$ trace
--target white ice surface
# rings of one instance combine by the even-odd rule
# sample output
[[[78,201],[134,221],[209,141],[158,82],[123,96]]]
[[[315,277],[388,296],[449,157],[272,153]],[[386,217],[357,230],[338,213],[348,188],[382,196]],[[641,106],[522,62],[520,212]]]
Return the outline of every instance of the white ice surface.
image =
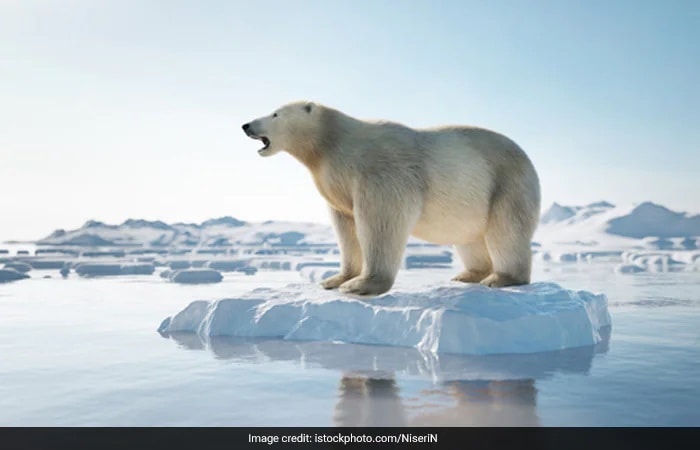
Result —
[[[450,285],[403,291],[396,290],[376,298],[358,299],[308,284],[293,284],[280,289],[258,288],[240,297],[214,301],[196,300],[177,314],[164,320],[157,331],[162,333],[193,332],[203,336],[271,337],[289,340],[342,342],[410,347],[437,353],[486,354],[530,353],[593,345],[601,340],[600,330],[611,325],[606,296],[583,291],[569,291],[553,283],[535,283],[530,285],[500,289],[454,283]]]
[[[335,275],[339,273],[339,268],[327,267],[311,266],[307,266],[300,269],[299,272],[301,277],[311,282],[318,283],[325,279]]]

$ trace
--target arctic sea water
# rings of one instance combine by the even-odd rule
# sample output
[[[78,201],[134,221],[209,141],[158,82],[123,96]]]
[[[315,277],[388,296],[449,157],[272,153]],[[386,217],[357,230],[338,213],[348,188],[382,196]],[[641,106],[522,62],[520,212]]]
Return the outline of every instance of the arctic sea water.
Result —
[[[232,297],[259,287],[281,287],[300,282],[299,272],[259,271],[256,275],[226,274],[222,284],[186,286],[165,282],[156,275],[83,279],[72,274],[64,280],[54,271],[32,271],[31,279],[0,285],[0,426],[42,425],[47,426],[292,426],[379,425],[700,426],[700,273],[690,272],[619,274],[607,263],[573,264],[537,263],[533,279],[555,282],[566,288],[607,294],[613,328],[598,345],[559,351],[520,355],[473,356],[431,353],[408,348],[307,341],[282,341],[273,339],[201,338],[188,332],[163,338],[155,331],[163,319],[179,311],[194,300]],[[437,284],[450,278],[452,269],[403,270],[399,276]]]

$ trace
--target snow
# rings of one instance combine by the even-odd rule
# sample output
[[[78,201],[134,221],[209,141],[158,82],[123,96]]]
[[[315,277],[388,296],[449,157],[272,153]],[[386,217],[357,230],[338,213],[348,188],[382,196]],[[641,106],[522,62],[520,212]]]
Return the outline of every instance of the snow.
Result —
[[[313,283],[318,283],[325,279],[335,275],[339,272],[339,268],[334,268],[319,266],[304,266],[299,271],[301,277]]]
[[[58,230],[36,243],[43,245],[125,246],[172,247],[182,246],[191,247],[214,247],[238,245],[270,245],[274,246],[320,244],[333,245],[337,242],[335,235],[330,225],[304,222],[283,222],[269,221],[261,223],[249,223],[230,217],[206,220],[201,224],[192,224],[178,223],[170,225],[160,221],[150,221],[138,219],[128,219],[120,225],[111,225],[96,221],[88,221],[80,228],[73,230]]]
[[[200,268],[196,269],[189,269],[177,270],[171,273],[169,277],[170,281],[183,284],[193,284],[216,283],[221,282],[223,278],[220,272],[212,269],[205,269]]]
[[[0,269],[0,283],[2,283],[19,280],[29,278],[29,276],[24,273],[19,272],[13,269]]]
[[[612,325],[605,295],[565,289],[554,283],[539,283],[501,289],[455,283],[445,286],[391,292],[371,299],[358,299],[308,284],[294,284],[280,289],[258,288],[240,297],[213,301],[197,300],[175,315],[164,320],[158,330],[163,334],[190,332],[205,336],[269,337],[287,340],[341,342],[409,347],[436,353],[484,354],[527,353],[558,350],[597,344],[601,339],[601,329]]]
[[[575,216],[576,212],[576,208],[572,207],[563,206],[555,202],[550,207],[540,218],[541,223],[546,224],[554,222],[560,222]]]
[[[603,202],[584,206],[562,206],[555,203],[542,217],[534,239],[548,249],[556,249],[571,251],[581,250],[587,247],[602,250],[625,250],[639,248],[666,249],[693,249],[697,244],[697,238],[700,234],[700,215],[692,216],[686,213],[672,211],[662,206],[649,202],[637,204],[614,206],[608,203]]]

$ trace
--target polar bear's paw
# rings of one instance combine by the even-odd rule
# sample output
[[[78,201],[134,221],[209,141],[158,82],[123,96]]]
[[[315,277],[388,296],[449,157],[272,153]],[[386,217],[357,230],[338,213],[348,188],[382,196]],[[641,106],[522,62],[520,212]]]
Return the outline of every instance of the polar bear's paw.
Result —
[[[529,282],[525,281],[519,280],[508,274],[502,273],[493,273],[481,281],[481,284],[490,287],[495,287],[493,288],[510,286],[527,284]]]
[[[370,296],[379,295],[388,291],[393,286],[393,279],[379,276],[371,276],[369,277],[359,276],[340,284],[339,291],[348,294],[363,296]]]
[[[466,283],[478,283],[485,279],[489,274],[488,272],[471,270],[465,270],[454,277],[450,280]]]
[[[337,288],[342,284],[347,281],[355,277],[356,275],[340,273],[325,279],[319,285],[325,289],[333,289]]]

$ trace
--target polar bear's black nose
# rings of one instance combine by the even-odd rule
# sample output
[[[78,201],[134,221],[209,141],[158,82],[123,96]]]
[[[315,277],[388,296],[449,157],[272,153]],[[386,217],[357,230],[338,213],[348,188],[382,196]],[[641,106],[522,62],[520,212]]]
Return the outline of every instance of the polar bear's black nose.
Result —
[[[248,123],[247,123],[242,126],[242,128],[245,132],[246,131],[250,128],[250,124]]]

